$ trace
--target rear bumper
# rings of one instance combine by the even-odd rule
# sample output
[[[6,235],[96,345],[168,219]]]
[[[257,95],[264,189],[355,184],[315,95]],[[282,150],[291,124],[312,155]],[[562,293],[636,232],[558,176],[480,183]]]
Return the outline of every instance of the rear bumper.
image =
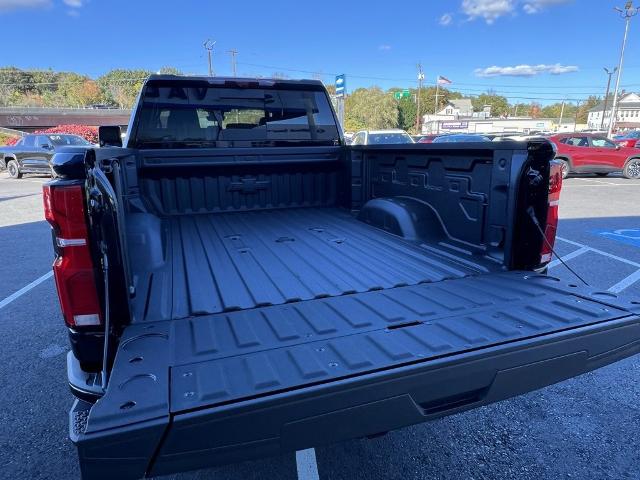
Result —
[[[71,413],[71,436],[78,448],[83,479],[138,478],[145,475],[160,475],[268,456],[388,431],[488,404],[546,386],[586,372],[640,352],[640,317],[631,315],[620,319],[425,361],[375,373],[226,405],[173,414],[116,428],[88,433],[85,419],[90,405],[76,403]]]
[[[99,371],[102,365],[102,356],[104,340],[104,333],[95,331],[78,331],[69,327],[68,331],[71,348],[74,355],[87,371]]]

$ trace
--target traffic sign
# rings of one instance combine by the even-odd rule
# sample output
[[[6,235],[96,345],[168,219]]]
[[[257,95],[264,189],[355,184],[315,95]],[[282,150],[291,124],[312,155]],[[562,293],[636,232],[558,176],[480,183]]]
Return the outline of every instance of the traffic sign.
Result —
[[[408,89],[404,89],[406,90],[398,91],[394,92],[394,97],[396,100],[400,100],[402,98],[409,98],[411,95],[409,90]]]
[[[340,97],[344,97],[344,96],[346,92],[346,77],[345,73],[340,75],[335,76],[335,84],[336,96]]]

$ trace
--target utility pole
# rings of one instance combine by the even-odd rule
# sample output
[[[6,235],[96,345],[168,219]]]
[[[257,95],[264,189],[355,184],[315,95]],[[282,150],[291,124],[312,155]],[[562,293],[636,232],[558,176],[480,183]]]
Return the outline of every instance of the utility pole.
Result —
[[[436,91],[435,98],[434,115],[436,115],[438,111],[438,104],[439,90],[439,86],[440,82],[439,81],[439,76],[436,80]]]
[[[558,127],[558,132],[560,132],[561,131],[563,115],[565,106],[565,102],[563,99],[562,103],[561,110]]]
[[[231,55],[232,72],[234,77],[238,76],[237,75],[236,68],[236,56],[238,53],[238,51],[234,49],[232,49],[227,52]]]
[[[610,71],[608,68],[604,67],[604,70],[608,76],[608,78],[604,103],[600,128],[600,130],[603,130],[605,116],[607,112],[608,102],[608,98],[610,90],[611,77],[618,69],[618,67],[614,67],[614,69]]]
[[[420,118],[420,102],[422,83],[425,77],[423,71],[421,63],[417,63],[417,68],[418,74],[417,72],[418,86],[417,98],[416,125],[416,134],[420,134],[421,130],[420,125],[421,125]]]
[[[212,62],[212,54],[213,48],[217,41],[213,41],[209,39],[207,39],[203,44],[204,48],[207,50],[208,58],[208,68],[209,76],[212,77],[214,76]]]
[[[617,108],[618,94],[624,58],[624,54],[628,33],[631,18],[638,14],[638,8],[633,6],[633,1],[631,0],[626,2],[624,9],[617,7],[615,9],[625,21],[625,27],[618,68],[615,88],[612,109],[612,114],[607,134],[607,138],[611,136],[617,116]]]
[[[576,104],[576,110],[574,120],[574,132],[576,131],[577,127],[577,123],[580,105],[581,101],[577,99]]]

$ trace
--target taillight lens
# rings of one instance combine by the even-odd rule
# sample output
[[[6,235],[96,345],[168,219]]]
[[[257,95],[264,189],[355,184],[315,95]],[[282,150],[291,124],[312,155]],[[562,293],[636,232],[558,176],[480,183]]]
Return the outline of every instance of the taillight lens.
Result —
[[[546,241],[544,241],[541,248],[540,259],[541,264],[547,263],[551,260],[553,252],[552,252],[555,242],[559,213],[558,209],[559,207],[560,194],[562,186],[562,163],[558,161],[552,161],[550,165],[550,172],[548,198],[548,206],[547,219],[544,231]]]
[[[53,264],[55,280],[62,311],[66,324],[73,327],[101,325],[101,312],[95,280],[93,260],[89,249],[83,190],[80,185],[63,186],[45,185],[43,191],[45,219],[53,226],[58,254]]]

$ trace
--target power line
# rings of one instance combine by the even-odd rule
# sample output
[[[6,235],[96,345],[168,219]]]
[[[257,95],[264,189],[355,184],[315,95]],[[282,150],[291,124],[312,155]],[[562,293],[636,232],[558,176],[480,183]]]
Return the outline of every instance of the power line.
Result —
[[[268,69],[313,74],[317,73],[317,70],[313,71],[309,70],[299,69],[270,65],[260,64],[245,62],[238,62],[239,64]],[[393,81],[404,82],[412,82],[416,80],[410,78],[390,77],[383,77],[364,75],[359,75],[347,73],[351,78],[356,78],[368,80]],[[464,86],[472,86],[492,88],[519,88],[526,87],[525,85],[509,84],[476,83],[456,82],[456,84]],[[534,87],[542,89],[566,90],[585,89],[587,88],[598,89],[602,87],[599,85],[580,85],[550,86],[541,85]],[[636,86],[640,86],[640,83],[622,85],[626,88]],[[333,72],[326,72],[327,75],[336,75],[339,73]],[[428,85],[436,86],[436,83],[429,82]]]

